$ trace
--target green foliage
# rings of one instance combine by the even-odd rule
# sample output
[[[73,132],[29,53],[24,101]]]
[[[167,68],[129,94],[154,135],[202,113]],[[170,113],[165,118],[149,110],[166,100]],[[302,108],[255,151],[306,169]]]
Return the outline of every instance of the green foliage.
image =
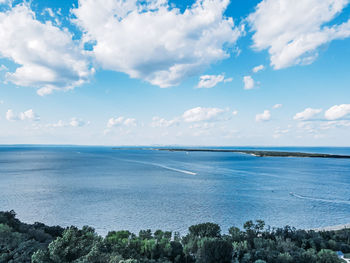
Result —
[[[81,229],[73,226],[65,229],[58,227],[49,227],[39,222],[31,225],[20,222],[15,216],[14,211],[9,212],[0,212],[0,263],[6,262],[17,263],[27,262],[40,263],[175,263],[292,263],[332,263],[341,262],[335,252],[340,250],[345,253],[350,253],[350,230],[328,231],[321,232],[297,230],[288,226],[281,228],[265,228],[265,223],[261,220],[245,222],[243,231],[236,227],[231,227],[223,236],[219,225],[211,223],[198,224],[190,227],[187,235],[181,237],[179,233],[157,230],[153,233],[149,230],[142,230],[136,235],[126,230],[109,232],[104,238],[96,234],[93,228],[86,226]]]
[[[339,262],[339,260],[335,252],[328,249],[322,249],[317,255],[318,260],[316,261],[319,263],[335,263]]]
[[[204,263],[215,263],[220,262],[225,263],[229,263],[231,262],[232,254],[232,245],[229,243],[221,239],[217,238],[203,238],[200,242],[199,249],[196,256],[197,260],[197,262]]]
[[[219,225],[212,223],[207,222],[209,223],[204,223],[196,225],[190,226],[189,229],[189,235],[193,237],[200,238],[206,238],[204,237],[211,238],[220,237],[220,234],[221,230]]]
[[[14,211],[10,211],[8,212],[0,212],[0,262],[11,262],[16,263],[27,262],[31,262],[31,257],[34,252],[47,247],[49,243],[59,236],[64,230],[60,227],[49,227],[39,223],[32,224],[32,225],[23,223],[18,220]]]

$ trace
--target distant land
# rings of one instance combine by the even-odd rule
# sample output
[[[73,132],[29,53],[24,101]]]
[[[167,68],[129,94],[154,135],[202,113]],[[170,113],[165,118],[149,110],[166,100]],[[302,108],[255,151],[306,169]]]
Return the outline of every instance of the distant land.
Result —
[[[185,152],[225,152],[240,153],[247,154],[259,157],[302,157],[307,158],[305,157],[314,158],[331,158],[346,159],[350,159],[350,155],[338,155],[334,154],[314,153],[292,152],[276,151],[254,150],[231,149],[212,149],[190,148],[154,148],[154,150],[165,151],[171,151],[176,152],[174,151]]]

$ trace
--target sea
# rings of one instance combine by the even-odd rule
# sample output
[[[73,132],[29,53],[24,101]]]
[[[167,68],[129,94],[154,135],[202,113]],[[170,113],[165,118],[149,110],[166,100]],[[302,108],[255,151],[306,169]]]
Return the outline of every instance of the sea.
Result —
[[[185,235],[189,226],[199,223],[210,222],[219,224],[224,234],[232,225],[241,228],[246,221],[260,219],[264,220],[271,227],[291,226],[304,229],[310,229],[350,223],[350,159],[340,159],[281,157],[258,157],[240,153],[218,152],[181,152],[159,151],[149,147],[141,147],[71,146],[9,145],[2,145],[0,149],[0,211],[14,210],[21,221],[29,223],[40,222],[50,225],[68,226],[73,225],[80,227],[87,225],[94,227],[98,234],[105,235],[112,230],[127,230],[137,233],[142,229],[177,231]],[[212,147],[218,149],[242,149],[307,152],[311,153],[350,154],[350,148],[318,147]]]

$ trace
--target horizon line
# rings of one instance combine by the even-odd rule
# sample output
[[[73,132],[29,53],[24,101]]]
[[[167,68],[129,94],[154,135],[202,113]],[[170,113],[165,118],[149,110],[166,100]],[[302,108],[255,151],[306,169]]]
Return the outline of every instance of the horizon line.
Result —
[[[0,143],[0,147],[7,146],[54,146],[67,147],[71,146],[92,147],[147,147],[151,148],[158,147],[211,147],[262,147],[260,148],[266,147],[271,148],[269,147],[280,148],[298,148],[302,147],[313,148],[350,148],[350,144],[349,146],[342,146],[322,145],[318,146],[300,145],[290,146],[292,145],[277,145],[279,146],[271,145],[197,145],[175,144],[158,144],[146,145],[142,144],[136,145],[120,145],[98,144],[94,145],[86,144],[53,144],[39,143],[35,144],[29,143],[7,143],[9,144],[4,143]]]

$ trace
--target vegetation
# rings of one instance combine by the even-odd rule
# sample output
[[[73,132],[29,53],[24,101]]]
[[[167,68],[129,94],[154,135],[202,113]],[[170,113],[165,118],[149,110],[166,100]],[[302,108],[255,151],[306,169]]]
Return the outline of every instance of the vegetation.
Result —
[[[0,212],[0,262],[12,262],[16,263],[25,262],[31,262],[31,257],[34,252],[38,250],[46,250],[49,244],[58,237],[63,235],[64,229],[60,227],[49,227],[41,223],[35,223],[31,225],[20,222],[15,216],[14,210],[9,212]]]
[[[350,155],[337,155],[333,154],[315,153],[292,152],[273,151],[257,150],[230,149],[216,149],[194,148],[159,148],[155,150],[163,151],[167,151],[176,152],[176,151],[183,152],[183,151],[188,152],[224,152],[241,153],[248,154],[260,157],[297,157],[318,158],[329,158],[346,159],[350,159]]]
[[[163,263],[177,262],[190,263],[228,263],[232,262],[275,263],[288,263],[292,262],[305,263],[329,263],[342,262],[334,251],[341,251],[345,254],[350,252],[350,230],[326,231],[320,232],[300,230],[287,226],[283,228],[266,228],[264,222],[259,219],[255,222],[249,221],[244,224],[244,231],[236,227],[231,227],[226,234],[222,234],[219,225],[211,223],[205,223],[191,226],[185,236],[181,237],[179,233],[158,230],[153,233],[149,230],[143,230],[137,235],[125,230],[109,232],[105,238],[96,234],[93,228],[86,226],[81,229],[73,226],[63,229],[57,226],[51,227],[38,223],[31,225],[20,222],[15,216],[14,211],[0,213],[0,262],[6,262],[63,263],[68,262],[81,263],[85,262],[98,263]]]

